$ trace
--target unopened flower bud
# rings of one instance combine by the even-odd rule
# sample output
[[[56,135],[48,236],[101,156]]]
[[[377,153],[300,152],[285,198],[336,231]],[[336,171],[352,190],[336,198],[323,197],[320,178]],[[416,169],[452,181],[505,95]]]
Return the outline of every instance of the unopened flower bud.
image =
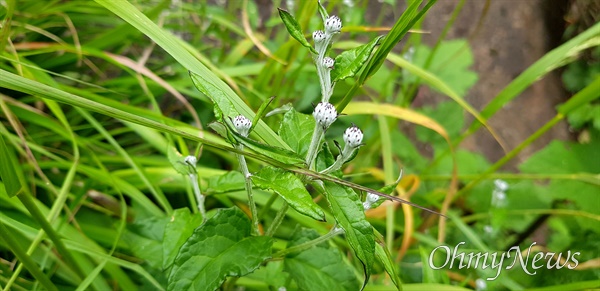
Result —
[[[327,102],[320,102],[315,108],[313,115],[318,125],[325,129],[329,127],[336,119],[338,114],[334,106]]]
[[[363,135],[362,131],[357,127],[356,126],[352,126],[352,127],[347,128],[344,133],[343,138],[347,146],[354,148],[358,147],[362,144]]]
[[[338,33],[341,31],[342,26],[342,22],[338,16],[332,15],[326,19],[325,22],[325,32],[329,34]]]
[[[197,163],[197,158],[195,156],[191,155],[184,157],[184,162],[194,167],[196,167]]]
[[[363,208],[364,206],[365,211],[371,208],[372,205],[377,202],[380,198],[379,196],[373,193],[368,192],[366,199],[363,203]]]
[[[236,129],[241,136],[247,137],[249,133],[249,131],[252,126],[252,121],[242,115],[239,115],[233,119],[233,124]]]
[[[332,69],[334,65],[335,62],[334,59],[333,59],[329,57],[325,57],[323,60],[323,65],[325,68]]]
[[[324,32],[320,30],[316,30],[318,31],[313,32],[313,39],[315,43],[319,43],[324,40],[325,40],[326,37]]]

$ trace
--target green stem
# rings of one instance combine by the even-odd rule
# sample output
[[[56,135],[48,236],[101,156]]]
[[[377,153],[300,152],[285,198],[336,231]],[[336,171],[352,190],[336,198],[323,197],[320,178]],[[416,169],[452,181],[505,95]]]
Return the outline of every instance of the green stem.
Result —
[[[343,229],[334,226],[328,233],[313,240],[294,246],[280,251],[272,257],[282,257],[286,255],[291,253],[303,251],[330,239],[331,238],[341,233],[343,233]]]
[[[350,147],[346,145],[340,154],[336,159],[334,163],[329,167],[321,172],[323,174],[328,174],[335,171],[340,170],[346,160],[351,157],[356,149],[357,148],[350,148]]]
[[[305,162],[309,169],[312,169],[318,150],[323,133],[323,128],[317,124],[315,124],[315,126],[306,158]]]
[[[202,194],[199,186],[197,174],[189,174],[189,178],[192,184],[194,193],[197,201],[198,208],[202,216],[203,223],[207,220],[205,206],[204,204],[205,200],[205,196]]]
[[[283,220],[287,211],[288,207],[288,203],[284,200],[283,203],[281,207],[278,211],[272,223],[265,234],[267,236],[273,236],[273,235]]]
[[[248,169],[246,161],[244,155],[236,154],[240,165],[240,169],[245,179],[245,187],[247,194],[248,198],[248,202],[251,213],[252,225],[252,234],[259,236],[258,217],[256,205],[253,198],[252,187],[251,175]],[[241,151],[243,150],[243,145],[239,144],[240,145],[236,145],[236,148]]]
[[[36,280],[38,280],[47,290],[58,291],[57,287],[53,284],[50,280],[36,264],[30,256],[26,254],[24,250],[20,248],[19,242],[13,239],[12,235],[8,235],[8,229],[0,221],[0,232],[4,235],[0,236],[0,240],[3,240],[9,248],[15,255],[19,261],[20,261]]]

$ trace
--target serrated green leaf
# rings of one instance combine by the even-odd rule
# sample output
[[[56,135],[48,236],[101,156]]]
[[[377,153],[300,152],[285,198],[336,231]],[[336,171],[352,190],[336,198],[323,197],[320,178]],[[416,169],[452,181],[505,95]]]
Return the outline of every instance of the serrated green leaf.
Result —
[[[293,165],[299,165],[304,163],[304,160],[294,152],[286,149],[265,144],[259,142],[243,136],[238,133],[229,123],[226,123],[230,133],[236,140],[238,142],[242,144],[246,147],[258,153],[274,159],[286,164]]]
[[[306,156],[311,141],[312,135],[315,125],[315,119],[310,115],[300,113],[293,109],[291,109],[285,113],[278,132],[279,136],[300,156]]]
[[[213,101],[214,105],[214,111],[216,119],[221,122],[225,122],[225,119],[229,117],[234,117],[238,115],[238,113],[235,108],[231,102],[227,97],[223,91],[216,87],[210,82],[205,80],[202,76],[190,71],[189,73],[194,85],[197,89],[208,97]]]
[[[346,237],[352,249],[363,265],[365,277],[364,285],[368,281],[374,261],[375,245],[375,238],[371,224],[366,219],[363,206],[358,196],[352,188],[342,186],[332,182],[326,181],[324,183],[327,199],[331,207],[333,215],[341,228],[345,231]]]
[[[0,177],[4,185],[6,192],[10,198],[18,193],[21,189],[22,185],[16,172],[21,170],[16,161],[16,157],[12,148],[9,147],[5,142],[2,135],[0,135],[0,160],[3,162],[0,162]]]
[[[177,255],[180,248],[191,235],[194,231],[202,222],[202,217],[197,214],[191,214],[189,208],[182,208],[174,211],[170,219],[165,228],[163,239],[163,269],[168,269],[173,263]]]
[[[396,264],[393,260],[389,251],[386,247],[383,236],[375,229],[376,242],[375,249],[375,255],[382,264],[392,280],[394,284],[398,290],[402,290],[402,285],[401,281]]]
[[[183,244],[176,258],[169,276],[167,290],[215,290],[220,286],[227,276],[243,276],[258,268],[262,262],[270,257],[273,240],[264,236],[258,237],[250,235],[251,225],[247,216],[238,208],[219,209],[215,216],[207,220],[205,224],[195,230],[191,237]]]
[[[293,16],[288,12],[278,7],[279,14],[286,28],[291,36],[299,42],[303,46],[308,48],[312,53],[317,54],[317,52],[308,42],[305,37],[299,24]]]
[[[208,193],[215,194],[222,193],[239,190],[243,190],[245,186],[245,179],[242,173],[238,171],[231,171],[222,175],[210,177],[207,181],[208,185],[206,190]]]
[[[284,268],[296,282],[300,290],[358,290],[360,286],[352,268],[343,259],[341,254],[337,248],[330,247],[328,242],[323,242],[307,250],[287,255],[284,261]],[[309,229],[301,228],[295,231],[288,246],[289,247],[301,244],[319,237],[319,234],[315,230]]]
[[[379,36],[367,43],[367,44],[345,51],[339,55],[335,59],[335,64],[333,69],[331,72],[331,77],[333,81],[343,80],[350,77],[354,77],[356,73],[360,70],[369,58],[374,49],[378,45],[379,41],[383,36]]]
[[[252,177],[253,184],[260,188],[272,190],[282,197],[289,205],[297,211],[314,219],[324,221],[325,219],[325,215],[323,211],[312,199],[303,182],[291,172],[286,171],[278,168],[269,167],[265,167],[255,174]]]

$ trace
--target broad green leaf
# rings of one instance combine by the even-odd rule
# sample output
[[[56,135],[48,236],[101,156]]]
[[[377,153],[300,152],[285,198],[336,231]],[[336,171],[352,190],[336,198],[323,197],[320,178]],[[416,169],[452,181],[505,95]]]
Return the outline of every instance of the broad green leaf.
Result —
[[[18,163],[16,161],[16,157],[11,147],[6,144],[2,135],[0,135],[0,160],[3,162],[0,162],[0,178],[1,178],[7,193],[9,197],[13,197],[15,195],[20,191],[22,187],[20,179],[17,175],[17,171],[21,170]]]
[[[278,7],[279,14],[286,28],[291,36],[299,42],[305,47],[309,48],[312,53],[317,54],[317,52],[308,42],[305,37],[299,24],[293,16],[288,12]]]
[[[353,189],[327,181],[324,182],[327,199],[331,207],[333,215],[341,228],[344,229],[348,242],[356,255],[363,265],[365,277],[365,283],[368,282],[374,261],[375,243],[375,238],[371,224],[366,219],[363,206],[358,196]]]
[[[278,132],[281,138],[301,157],[306,156],[311,140],[315,125],[315,119],[310,115],[300,113],[292,109],[285,113]]]
[[[393,260],[391,255],[388,249],[385,245],[384,239],[382,235],[375,229],[376,240],[375,249],[375,255],[382,264],[384,268],[394,283],[398,290],[402,290],[402,283],[398,271],[396,264]]]
[[[352,49],[344,51],[335,58],[335,64],[333,69],[331,72],[331,77],[334,82],[337,81],[343,80],[347,78],[354,77],[360,70],[369,58],[374,49],[378,45],[379,41],[383,36],[378,36],[372,40],[368,43]]]
[[[243,190],[245,186],[245,179],[243,175],[238,171],[231,171],[219,176],[214,176],[210,177],[207,181],[208,185],[206,190],[208,194],[209,193],[214,194],[230,192],[230,191]]]
[[[243,276],[258,268],[262,262],[270,257],[273,242],[271,238],[263,236],[258,237],[250,235],[251,226],[248,218],[239,208],[221,209],[201,227],[195,229],[193,234],[182,246],[176,258],[169,276],[167,290],[215,290],[220,286],[227,276]]]
[[[330,246],[328,242],[322,242],[307,250],[287,255],[284,261],[284,268],[296,282],[300,290],[359,290],[360,286],[352,267],[343,260],[342,255],[338,249]],[[319,234],[314,230],[310,229],[300,228],[295,231],[288,246],[289,247],[301,244],[319,237]]]
[[[263,189],[268,189],[274,191],[284,199],[293,208],[297,211],[314,219],[321,221],[325,221],[325,215],[323,211],[312,199],[303,182],[291,172],[277,168],[269,167],[265,167],[255,174],[252,177],[253,184]]]
[[[576,174],[586,173],[595,174],[600,173],[600,153],[598,149],[600,146],[600,134],[592,130],[591,141],[587,144],[580,144],[569,142],[553,141],[543,149],[534,154],[526,161],[519,166],[520,170],[525,173],[546,174]],[[547,186],[554,199],[567,199],[573,201],[580,209],[593,214],[600,214],[600,200],[598,194],[600,179],[596,174],[595,181],[585,182],[573,180],[551,180],[548,186]],[[583,228],[600,231],[600,226],[596,223],[590,223],[586,218],[577,218]]]
[[[196,228],[202,223],[202,217],[197,214],[191,214],[189,208],[182,208],[174,211],[169,221],[166,225],[163,238],[163,269],[166,270],[172,265],[177,255],[180,248],[184,243],[192,234]]]

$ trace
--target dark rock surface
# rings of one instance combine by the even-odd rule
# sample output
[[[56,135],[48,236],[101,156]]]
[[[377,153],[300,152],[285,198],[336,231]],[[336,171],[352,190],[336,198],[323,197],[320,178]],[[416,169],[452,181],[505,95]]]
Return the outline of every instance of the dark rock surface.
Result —
[[[479,75],[479,80],[466,96],[466,100],[479,111],[516,77],[550,50],[558,45],[563,32],[564,22],[562,17],[568,4],[567,1],[555,1],[533,0],[522,1],[514,0],[491,1],[483,21],[476,34],[472,35],[477,26],[478,19],[484,10],[487,1],[470,1],[464,6],[455,23],[447,35],[447,39],[462,38],[469,38],[475,61],[473,68]],[[519,95],[493,116],[490,120],[490,124],[505,142],[509,150],[514,148],[556,115],[555,106],[569,98],[563,88],[559,73],[552,72]],[[434,44],[459,1],[443,0],[436,3],[423,23],[423,29],[432,33],[424,36],[423,40],[430,45]],[[505,154],[491,135],[483,128],[462,143],[465,148],[483,153],[491,162],[495,162]],[[563,122],[557,125],[526,149],[508,165],[513,167],[553,139],[570,139],[567,123]]]

